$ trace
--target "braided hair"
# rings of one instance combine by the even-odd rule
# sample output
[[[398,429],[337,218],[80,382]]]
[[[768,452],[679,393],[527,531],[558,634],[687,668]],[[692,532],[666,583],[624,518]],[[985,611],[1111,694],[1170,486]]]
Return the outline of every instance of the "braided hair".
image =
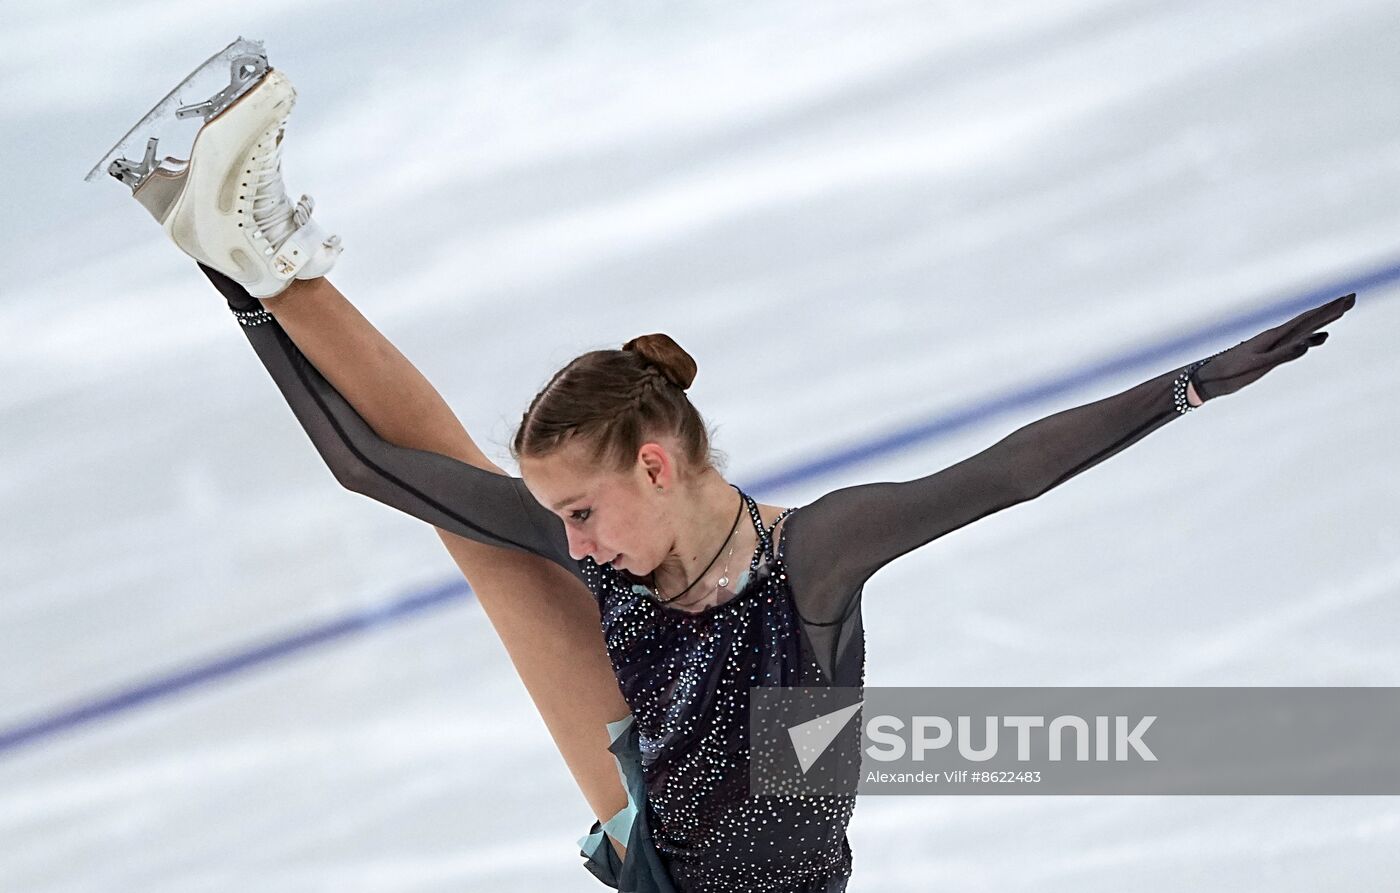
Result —
[[[621,471],[632,465],[643,442],[659,435],[674,435],[681,444],[682,455],[693,469],[712,465],[709,436],[702,418],[685,393],[697,374],[696,362],[666,334],[651,334],[632,339],[619,350],[595,350],[579,356],[557,372],[531,402],[512,441],[513,458],[542,458],[574,440],[591,446],[590,459],[601,467]]]

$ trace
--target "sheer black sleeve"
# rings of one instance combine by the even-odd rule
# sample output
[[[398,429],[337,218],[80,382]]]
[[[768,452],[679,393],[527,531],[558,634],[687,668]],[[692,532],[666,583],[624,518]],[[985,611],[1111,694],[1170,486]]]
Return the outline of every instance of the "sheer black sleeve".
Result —
[[[784,549],[800,615],[808,623],[831,624],[845,618],[865,581],[878,569],[905,553],[994,512],[1034,498],[1117,453],[1180,415],[1175,406],[1172,383],[1184,367],[1160,375],[1114,396],[1057,413],[1020,428],[988,449],[927,477],[900,483],[873,483],[833,491],[793,514],[787,521]]]
[[[520,479],[482,469],[441,454],[397,446],[382,439],[358,412],[319,372],[274,319],[233,280],[200,265],[240,317],[245,334],[293,412],[337,480],[347,488],[455,534],[490,545],[506,547],[544,556],[579,576],[579,565],[568,554],[567,537],[560,519],[537,502]]]

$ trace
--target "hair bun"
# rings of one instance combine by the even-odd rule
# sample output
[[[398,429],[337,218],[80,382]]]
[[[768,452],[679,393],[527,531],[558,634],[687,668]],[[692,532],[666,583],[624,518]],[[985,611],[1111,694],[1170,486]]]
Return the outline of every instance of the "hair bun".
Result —
[[[648,363],[658,368],[665,378],[683,390],[687,390],[695,379],[698,368],[692,357],[667,335],[660,333],[654,333],[633,338],[622,346],[622,350],[637,353]]]

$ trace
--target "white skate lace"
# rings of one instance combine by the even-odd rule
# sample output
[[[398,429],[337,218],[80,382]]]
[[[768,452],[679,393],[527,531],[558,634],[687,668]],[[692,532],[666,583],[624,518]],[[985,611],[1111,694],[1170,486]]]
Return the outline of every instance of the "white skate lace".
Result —
[[[315,203],[310,196],[303,195],[295,207],[291,205],[281,178],[281,146],[285,119],[278,124],[277,134],[272,148],[254,160],[252,173],[254,192],[252,210],[254,223],[267,239],[273,250],[279,249],[294,232],[309,220]]]

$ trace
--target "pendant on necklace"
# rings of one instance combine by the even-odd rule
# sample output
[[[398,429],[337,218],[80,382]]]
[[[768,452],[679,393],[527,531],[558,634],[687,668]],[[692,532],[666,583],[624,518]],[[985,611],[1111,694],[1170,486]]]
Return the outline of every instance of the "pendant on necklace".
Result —
[[[717,582],[718,587],[723,588],[728,586],[730,582],[728,576],[721,576]]]

